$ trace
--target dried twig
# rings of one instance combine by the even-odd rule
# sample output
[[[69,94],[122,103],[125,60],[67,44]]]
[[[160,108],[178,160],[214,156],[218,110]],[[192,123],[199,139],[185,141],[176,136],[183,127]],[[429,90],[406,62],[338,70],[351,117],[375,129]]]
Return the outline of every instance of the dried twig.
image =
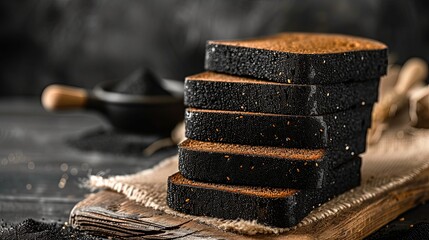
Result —
[[[156,141],[151,144],[142,151],[145,156],[149,156],[161,149],[164,148],[176,145],[180,142],[185,138],[184,127],[184,122],[181,122],[174,128],[171,134],[171,138],[164,138]]]
[[[411,122],[411,125],[420,128],[429,128],[429,86],[423,87],[425,88],[420,89],[412,94],[410,98],[410,105],[409,114]]]
[[[386,127],[385,122],[407,103],[408,99],[408,93],[414,86],[422,86],[425,79],[426,79],[428,72],[428,66],[424,60],[417,58],[412,58],[406,62],[399,73],[396,83],[392,89],[385,93],[381,94],[382,98],[379,99],[379,102],[374,105],[374,109],[372,115],[372,127],[369,131],[368,136],[368,143],[371,144],[377,142],[382,132]]]

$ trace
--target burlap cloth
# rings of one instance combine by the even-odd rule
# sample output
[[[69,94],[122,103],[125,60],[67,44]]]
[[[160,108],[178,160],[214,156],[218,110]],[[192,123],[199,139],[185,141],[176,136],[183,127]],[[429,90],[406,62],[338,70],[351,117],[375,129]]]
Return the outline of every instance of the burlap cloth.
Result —
[[[418,174],[429,167],[429,130],[412,128],[408,126],[394,128],[384,133],[380,140],[377,144],[368,147],[363,155],[362,178],[361,186],[343,194],[315,209],[294,228],[298,228],[323,219],[358,204],[376,197],[412,180]],[[171,214],[193,219],[220,229],[249,235],[262,233],[275,234],[286,232],[291,229],[283,228],[274,228],[258,224],[254,221],[236,220],[227,220],[208,217],[196,217],[179,213],[169,208],[166,203],[167,177],[178,171],[178,160],[176,155],[163,161],[151,169],[129,175],[104,178],[100,176],[91,176],[86,185],[93,189],[110,189],[123,194],[129,199],[137,202],[145,206]]]

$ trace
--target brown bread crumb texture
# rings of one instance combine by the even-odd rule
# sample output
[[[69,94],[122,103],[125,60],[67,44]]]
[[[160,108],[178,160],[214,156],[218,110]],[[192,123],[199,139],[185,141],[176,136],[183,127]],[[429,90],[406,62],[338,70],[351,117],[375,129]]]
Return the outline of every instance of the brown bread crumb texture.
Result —
[[[229,154],[228,153],[234,154],[251,155],[268,157],[283,158],[299,160],[317,160],[323,157],[325,150],[323,149],[310,149],[288,148],[284,148],[264,146],[243,145],[235,144],[208,142],[189,140],[189,139],[180,143],[178,147],[183,148],[190,150],[197,151],[213,152]]]
[[[207,72],[204,72],[186,77],[185,81],[186,80],[195,80],[207,81],[228,82],[241,83],[258,84],[263,84],[276,85],[283,86],[287,84],[282,83],[278,83],[261,80],[244,77],[237,76],[206,71]]]
[[[175,173],[177,174],[172,175],[169,180],[175,184],[180,185],[185,185],[189,186],[202,188],[211,189],[218,191],[223,191],[240,194],[244,194],[261,197],[268,198],[283,198],[294,195],[298,190],[290,189],[275,188],[263,187],[241,186],[239,187],[232,185],[218,184],[199,182],[187,179],[183,177],[180,173]]]
[[[386,45],[380,42],[373,40],[359,37],[337,34],[302,33],[282,33],[276,35],[252,39],[231,41],[209,41],[208,44],[218,44],[267,50],[292,53],[301,54],[323,54],[338,53],[358,51],[379,50],[387,49]]]

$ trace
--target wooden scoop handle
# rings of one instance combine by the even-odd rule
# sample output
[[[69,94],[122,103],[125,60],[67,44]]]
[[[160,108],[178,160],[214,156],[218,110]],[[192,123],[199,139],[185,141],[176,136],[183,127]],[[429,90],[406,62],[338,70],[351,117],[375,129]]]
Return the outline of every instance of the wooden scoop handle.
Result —
[[[68,86],[54,84],[49,86],[45,88],[42,94],[41,100],[44,108],[49,111],[65,110],[74,109],[84,108],[88,100],[88,92],[81,88],[72,87]]]

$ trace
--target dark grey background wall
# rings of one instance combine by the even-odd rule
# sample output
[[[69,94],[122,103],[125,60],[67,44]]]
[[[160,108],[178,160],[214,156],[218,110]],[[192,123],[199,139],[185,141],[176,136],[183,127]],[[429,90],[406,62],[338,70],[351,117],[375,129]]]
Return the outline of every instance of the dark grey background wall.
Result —
[[[99,81],[122,78],[135,68],[144,65],[151,68],[162,77],[182,80],[186,76],[203,70],[205,40],[251,37],[286,31],[335,32],[357,35],[378,39],[387,43],[396,61],[400,63],[412,56],[419,56],[429,60],[429,0],[362,0],[358,1],[334,0],[155,0],[148,1],[134,0],[40,0],[0,1],[0,96],[19,95],[37,95],[49,83],[58,82],[91,88]]]

